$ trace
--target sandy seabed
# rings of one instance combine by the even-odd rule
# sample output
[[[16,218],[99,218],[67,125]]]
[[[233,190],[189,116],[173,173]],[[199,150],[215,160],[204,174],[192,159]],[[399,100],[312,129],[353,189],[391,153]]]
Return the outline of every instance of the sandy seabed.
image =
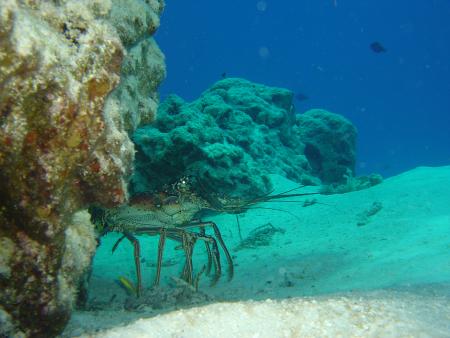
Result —
[[[122,243],[113,256],[110,249],[119,236],[113,233],[104,238],[95,258],[87,306],[84,311],[76,311],[62,337],[370,337],[450,337],[450,167],[428,168],[421,167],[388,179],[381,184],[365,190],[338,195],[316,196],[316,203],[307,203],[311,198],[290,198],[290,202],[282,201],[268,203],[239,216],[243,240],[238,237],[235,215],[217,215],[210,218],[218,224],[235,262],[235,274],[231,282],[226,280],[226,265],[224,261],[224,275],[216,286],[210,286],[209,276],[202,276],[198,293],[178,280],[183,258],[182,252],[169,246],[165,253],[161,288],[151,290],[157,241],[155,237],[140,237],[145,293],[140,299],[127,294],[115,281],[120,275],[135,281],[132,246]],[[278,192],[295,187],[295,183],[274,175],[273,180]],[[198,271],[205,262],[205,249],[196,249],[193,262]],[[262,240],[243,245],[259,229],[270,229]]]

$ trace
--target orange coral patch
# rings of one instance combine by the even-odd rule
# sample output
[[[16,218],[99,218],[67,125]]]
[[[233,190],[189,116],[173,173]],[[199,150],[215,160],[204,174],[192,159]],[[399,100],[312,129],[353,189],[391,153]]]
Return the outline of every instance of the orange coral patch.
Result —
[[[98,161],[97,161],[90,163],[90,168],[92,172],[98,173],[100,171],[101,167]]]
[[[38,135],[36,131],[31,131],[27,133],[25,137],[25,143],[28,145],[34,145],[36,143],[38,136]]]
[[[10,146],[12,146],[12,138],[8,136],[6,136],[4,140],[4,144],[9,147]]]

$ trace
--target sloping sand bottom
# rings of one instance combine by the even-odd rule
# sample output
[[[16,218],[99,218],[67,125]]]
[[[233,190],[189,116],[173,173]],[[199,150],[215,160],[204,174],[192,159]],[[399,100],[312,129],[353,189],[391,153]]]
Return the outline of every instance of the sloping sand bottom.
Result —
[[[130,326],[100,333],[103,337],[230,336],[344,336],[399,336],[450,337],[450,167],[418,168],[387,180],[381,184],[366,190],[338,195],[316,196],[266,203],[238,217],[243,241],[239,237],[235,215],[218,215],[207,218],[217,223],[233,256],[235,270],[233,279],[227,282],[226,263],[223,258],[223,276],[215,286],[210,286],[210,276],[201,275],[198,293],[175,278],[181,273],[184,257],[173,242],[166,247],[161,288],[150,289],[154,276],[157,238],[145,236],[140,237],[145,294],[138,300],[115,282],[121,275],[135,281],[132,246],[124,241],[112,256],[111,249],[119,235],[113,234],[104,237],[95,258],[86,311],[76,311],[63,336],[92,335],[100,330],[126,325]],[[194,265],[197,273],[207,261],[204,246],[197,245]],[[273,180],[278,193],[293,188],[297,184],[275,175]]]
[[[438,296],[423,296],[410,293],[390,291],[378,291],[360,295],[345,295],[329,297],[311,297],[281,300],[254,301],[212,304],[201,307],[175,311],[149,319],[141,319],[127,326],[99,333],[96,337],[240,337],[448,337],[450,333],[450,298]]]

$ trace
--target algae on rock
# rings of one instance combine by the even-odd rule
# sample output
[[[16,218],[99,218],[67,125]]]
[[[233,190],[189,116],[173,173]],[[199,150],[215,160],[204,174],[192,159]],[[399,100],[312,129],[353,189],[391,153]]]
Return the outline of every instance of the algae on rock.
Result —
[[[128,136],[142,119],[148,121],[154,117],[157,103],[156,87],[163,78],[165,73],[162,55],[151,37],[159,22],[157,18],[163,7],[163,1],[126,1],[136,6],[144,4],[147,11],[152,13],[150,21],[145,21],[143,29],[129,29],[140,34],[119,33],[113,22],[113,14],[124,1],[114,0],[93,0],[35,1],[1,0],[0,12],[0,241],[2,245],[0,265],[0,335],[53,336],[60,333],[68,319],[75,298],[78,279],[89,264],[95,248],[93,228],[85,214],[76,212],[93,202],[112,206],[127,200],[127,180],[131,172],[135,149]],[[151,100],[131,118],[134,123],[126,123],[128,118],[123,111],[123,95],[109,95],[119,83],[120,75],[134,76],[144,71],[151,67],[149,75],[143,76],[142,81],[151,80],[145,89]],[[128,60],[136,60],[139,69],[121,67],[126,53],[124,47],[137,40],[147,47],[141,53],[129,52]],[[134,94],[137,87],[128,90],[128,96],[144,97],[144,90]],[[127,23],[137,22],[130,16]]]

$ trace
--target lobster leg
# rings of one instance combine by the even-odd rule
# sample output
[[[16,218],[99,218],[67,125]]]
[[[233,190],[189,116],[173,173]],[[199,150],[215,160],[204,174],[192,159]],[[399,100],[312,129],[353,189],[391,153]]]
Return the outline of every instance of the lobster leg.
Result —
[[[234,273],[234,268],[232,259],[226,246],[223,240],[221,233],[219,229],[215,223],[210,221],[206,222],[198,221],[199,222],[190,223],[183,227],[187,228],[195,226],[201,227],[205,227],[209,226],[213,228],[215,236],[225,254],[228,265],[228,280],[232,280]],[[218,254],[218,249],[217,251],[217,256]]]
[[[209,245],[208,241],[205,240],[204,243],[205,243],[205,247],[207,252],[208,262],[206,269],[206,274],[207,276],[210,272],[212,263],[212,258],[211,249]],[[205,228],[201,227],[200,228],[200,234],[202,237],[206,237]]]
[[[186,260],[185,264],[183,268],[182,278],[186,281],[192,284],[193,278],[192,255],[194,246],[196,241],[200,240],[204,241],[206,246],[209,253],[208,262],[209,270],[213,262],[215,273],[212,283],[213,286],[217,282],[220,277],[221,273],[221,269],[220,254],[218,248],[217,242],[214,237],[204,234],[204,231],[200,233],[187,232],[186,229],[180,228],[171,228],[170,230],[175,233],[169,236],[174,240],[179,241],[183,243],[183,248],[185,252],[186,256]]]
[[[218,247],[217,242],[214,238],[211,237],[213,241],[212,242],[212,251],[213,255],[212,256],[214,260],[215,271],[215,275],[211,283],[211,286],[215,285],[219,279],[221,275],[221,268],[220,255]]]
[[[154,286],[158,286],[160,281],[161,270],[163,253],[166,237],[166,229],[161,227],[160,232],[160,236],[158,246],[158,250],[157,267],[155,279],[154,284]]]
[[[140,245],[138,240],[132,234],[128,232],[124,232],[123,235],[133,244],[134,248],[134,259],[136,268],[137,282],[137,294],[138,298],[141,295],[142,285],[141,267],[140,264]],[[122,238],[118,240],[119,244],[122,239]],[[116,244],[115,247],[117,247]]]
[[[197,240],[204,241],[208,257],[208,262],[206,267],[207,275],[210,271],[213,264],[214,266],[214,276],[210,285],[215,285],[221,276],[222,270],[219,247],[220,245],[225,254],[228,265],[228,279],[231,280],[234,272],[233,262],[219,230],[216,224],[212,222],[206,222],[199,221],[176,227],[162,227],[158,226],[152,227],[143,227],[134,232],[137,234],[159,235],[156,275],[155,277],[154,286],[159,285],[161,273],[163,254],[166,241],[167,238],[181,242],[185,255],[185,263],[183,268],[182,277],[186,282],[192,285],[194,283],[193,256],[194,247]],[[126,230],[121,238],[117,240],[113,247],[113,253],[125,237],[134,245],[134,259],[136,268],[137,282],[137,295],[140,296],[142,291],[142,279],[140,261],[140,244],[136,237]],[[212,227],[214,231],[214,237],[206,234],[205,227]],[[199,227],[199,233],[187,231],[188,228]]]
[[[201,239],[205,241],[207,248],[208,256],[208,260],[210,255],[211,255],[215,270],[215,275],[210,285],[215,285],[220,277],[221,275],[221,268],[220,253],[218,247],[217,242],[215,238],[211,236],[205,234],[204,228],[211,225],[210,222],[203,222],[200,221],[192,223],[186,224],[179,228],[184,230],[193,227],[198,227],[204,231],[200,230],[200,234],[194,233],[188,233],[194,235],[199,239]],[[225,246],[222,239],[220,235],[217,239],[222,241],[221,245],[227,255],[228,252]],[[231,256],[227,263],[232,264]],[[209,246],[209,241],[212,246],[212,250]],[[210,265],[209,261],[207,265]]]
[[[194,236],[185,231],[183,231],[182,234],[182,244],[185,252],[186,260],[183,271],[183,279],[187,281],[191,285],[193,281],[193,264],[192,260],[193,250],[196,240]]]
[[[221,234],[219,229],[215,223],[213,222],[206,222],[203,224],[212,226],[215,234],[215,236],[225,254],[228,265],[228,278],[229,282],[233,277],[234,273],[234,267],[232,259],[230,254],[224,242]]]
[[[212,281],[211,286],[215,285],[219,279],[221,275],[221,268],[220,253],[218,249],[217,241],[214,237],[205,234],[204,228],[200,228],[204,230],[199,234],[195,234],[197,238],[203,240],[207,249],[208,257],[208,263],[207,270],[209,274],[211,266],[213,262],[215,274]],[[210,246],[211,243],[212,249]]]
[[[112,253],[114,253],[118,246],[125,237],[126,239],[126,235],[123,235],[122,237],[117,240],[112,249]]]

